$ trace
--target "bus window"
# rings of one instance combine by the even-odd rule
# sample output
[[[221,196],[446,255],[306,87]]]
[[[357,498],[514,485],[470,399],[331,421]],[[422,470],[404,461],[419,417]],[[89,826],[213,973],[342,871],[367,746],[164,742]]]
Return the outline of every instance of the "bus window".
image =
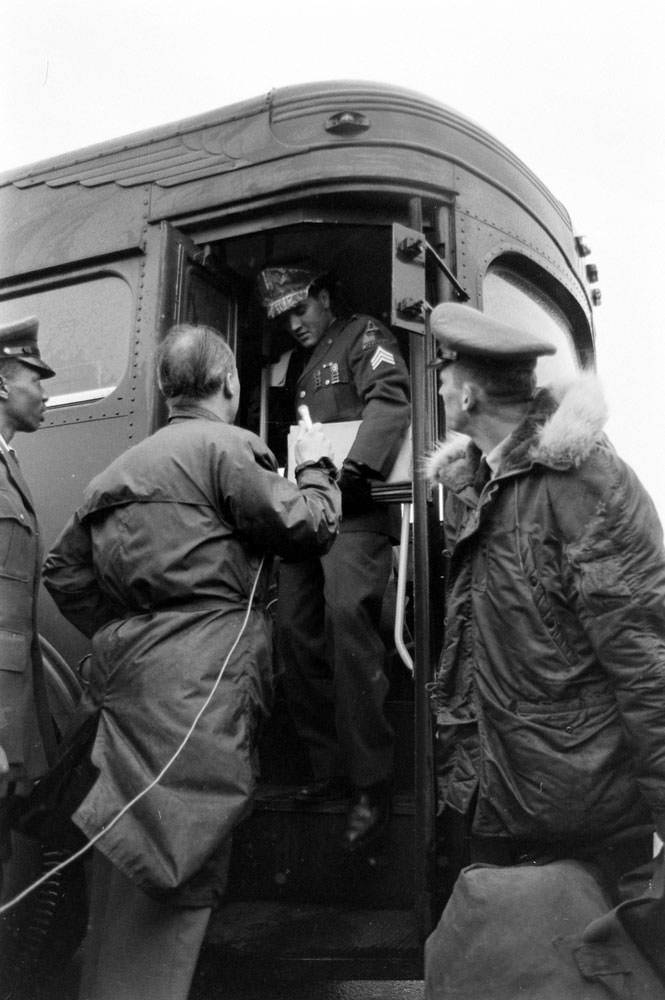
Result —
[[[488,271],[484,279],[483,290],[484,311],[502,321],[534,330],[557,346],[556,354],[540,358],[537,367],[538,384],[546,384],[571,377],[580,372],[574,345],[572,324],[558,304],[538,286],[512,269],[500,264],[495,264]]]
[[[213,276],[193,266],[189,267],[185,288],[185,300],[184,315],[188,317],[188,322],[211,326],[219,331],[235,353],[237,352],[237,304],[235,295],[225,290],[223,286],[215,282]]]
[[[41,353],[57,374],[48,384],[49,408],[104,399],[116,389],[127,367],[130,333],[133,327],[133,305],[131,288],[120,275],[106,272],[80,280],[48,286],[0,301],[0,320],[6,323],[32,314],[39,319],[39,341]]]

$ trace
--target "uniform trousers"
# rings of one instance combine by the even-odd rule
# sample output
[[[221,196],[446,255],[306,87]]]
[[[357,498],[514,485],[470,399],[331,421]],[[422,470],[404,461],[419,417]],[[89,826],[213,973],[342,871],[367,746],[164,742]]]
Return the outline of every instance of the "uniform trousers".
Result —
[[[178,908],[155,901],[132,883],[96,849],[94,855],[89,928],[84,947],[83,968],[79,1000],[187,1000],[200,950],[212,911],[210,907],[196,908]]]
[[[392,566],[392,546],[388,536],[368,531],[342,531],[325,557],[281,565],[277,616],[279,649],[285,672],[285,693],[296,730],[308,749],[315,780],[345,774],[360,789],[392,779],[394,734],[384,715],[384,704],[389,684],[384,671],[385,647],[380,634],[381,609]]]

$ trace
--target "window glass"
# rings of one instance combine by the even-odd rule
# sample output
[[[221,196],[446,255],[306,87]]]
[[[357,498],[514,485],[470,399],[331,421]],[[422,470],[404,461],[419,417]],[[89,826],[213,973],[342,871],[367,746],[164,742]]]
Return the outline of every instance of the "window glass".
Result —
[[[555,344],[557,348],[556,354],[539,358],[536,371],[539,384],[545,384],[574,376],[579,370],[574,344],[572,326],[562,309],[539,287],[514,271],[500,264],[492,267],[485,276],[483,288],[483,303],[485,312],[501,321],[532,330]]]
[[[237,328],[236,297],[219,286],[205,273],[190,267],[185,287],[185,313],[188,322],[210,326],[219,331],[234,352],[237,350],[236,337]]]
[[[120,275],[106,273],[83,280],[49,287],[0,301],[0,322],[9,322],[33,315],[39,319],[38,339],[41,355],[56,372],[56,376],[48,381],[49,407],[103,399],[116,389],[127,367],[130,334],[132,329],[133,305],[131,289]]]

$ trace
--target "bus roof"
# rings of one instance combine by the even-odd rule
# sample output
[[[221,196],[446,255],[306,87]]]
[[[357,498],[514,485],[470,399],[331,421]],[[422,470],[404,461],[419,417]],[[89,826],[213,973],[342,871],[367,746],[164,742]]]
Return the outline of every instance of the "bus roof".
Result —
[[[565,209],[521,160],[483,128],[449,107],[413,91],[381,83],[352,81],[327,81],[280,88],[269,93],[192,117],[110,140],[12,170],[0,176],[0,187],[11,185],[23,189],[41,185],[60,187],[71,184],[92,187],[113,183],[126,187],[149,183],[171,187],[246,165],[295,154],[297,139],[309,149],[332,144],[371,145],[376,142],[408,143],[417,139],[403,132],[404,115],[435,126],[417,134],[422,151],[449,157],[455,154],[454,147],[441,148],[445,135],[457,134],[464,138],[465,166],[482,169],[483,153],[500,159],[535,186],[558,213],[567,219]],[[299,120],[328,114],[326,133],[308,134],[306,129],[294,129],[292,142],[282,142],[281,148],[266,149],[264,141],[253,144],[251,135],[245,134],[256,117],[268,115],[272,127],[295,125]],[[371,115],[401,115],[394,136],[372,134]]]

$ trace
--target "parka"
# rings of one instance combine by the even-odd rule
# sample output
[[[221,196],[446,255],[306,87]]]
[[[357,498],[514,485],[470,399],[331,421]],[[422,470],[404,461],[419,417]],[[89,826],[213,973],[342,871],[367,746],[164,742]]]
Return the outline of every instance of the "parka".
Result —
[[[328,462],[306,464],[297,471],[299,488],[278,474],[275,459],[257,436],[222,421],[203,406],[174,408],[170,424],[123,454],[87,486],[82,504],[57,541],[45,563],[44,582],[63,614],[92,640],[93,653],[89,687],[80,714],[100,712],[92,758],[100,774],[72,818],[91,839],[166,767],[158,784],[101,837],[96,846],[144,891],[179,905],[211,905],[202,873],[228,847],[228,835],[249,809],[255,778],[255,730],[271,703],[271,635],[266,603],[271,553],[291,558],[325,552],[336,535],[340,503],[334,468]]]
[[[591,375],[558,390],[540,389],[524,419],[504,444],[497,473],[484,486],[474,485],[482,455],[469,438],[454,434],[427,461],[431,480],[444,484],[447,545],[449,557],[444,645],[431,691],[436,720],[439,805],[472,815],[473,833],[540,843],[597,843],[655,827],[665,833],[665,557],[661,528],[654,505],[632,469],[620,459],[605,436],[606,409],[599,383]]]

